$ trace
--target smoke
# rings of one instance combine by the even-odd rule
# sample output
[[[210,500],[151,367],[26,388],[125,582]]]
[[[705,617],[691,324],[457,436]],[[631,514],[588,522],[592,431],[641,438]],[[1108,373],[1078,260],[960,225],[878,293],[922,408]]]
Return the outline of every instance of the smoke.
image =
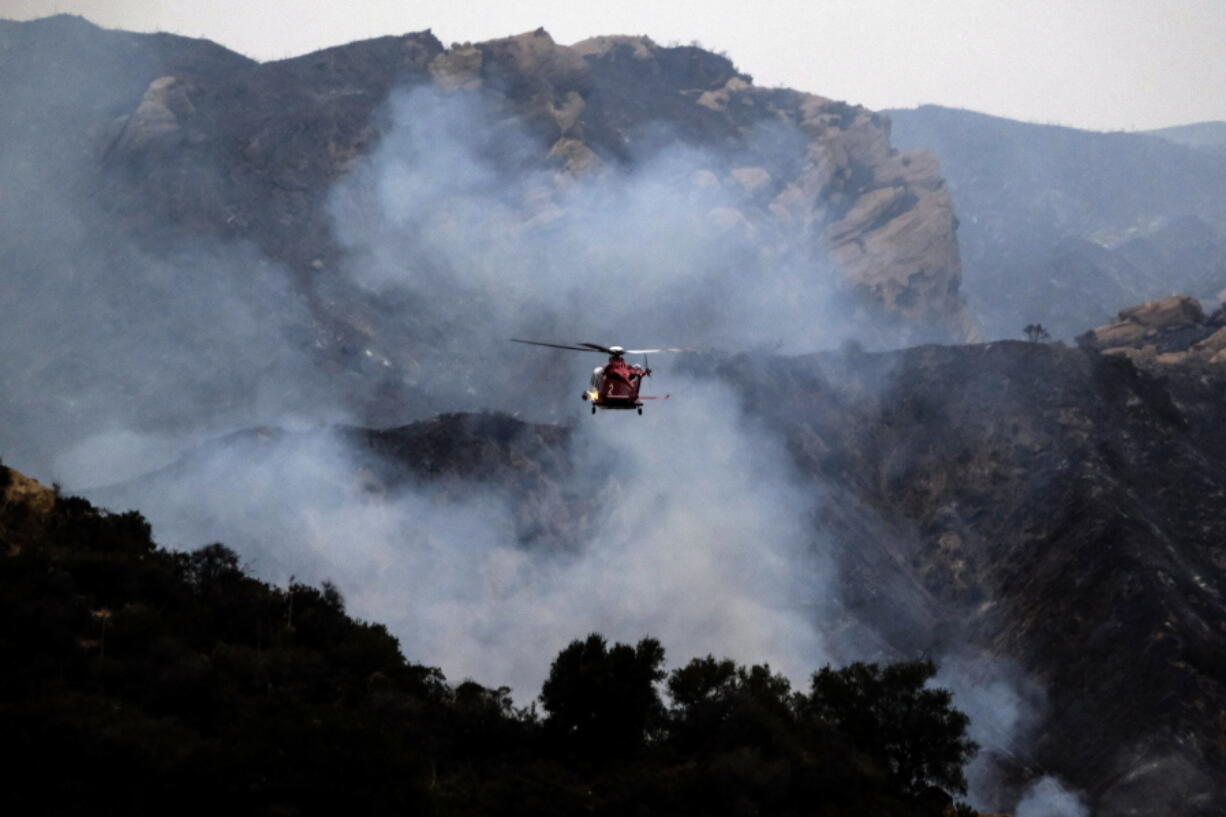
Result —
[[[245,247],[185,246],[169,258],[148,255],[130,246],[113,247],[100,259],[91,240],[59,244],[54,258],[18,259],[11,293],[0,305],[0,345],[18,354],[6,354],[0,364],[6,395],[2,444],[14,461],[26,462],[37,475],[78,486],[123,479],[164,463],[203,433],[285,418],[299,406],[310,405],[316,416],[328,416],[327,398],[309,355],[287,343],[284,332],[307,321],[305,307],[292,295],[286,278]],[[264,265],[264,274],[249,274]]]
[[[517,379],[504,371],[532,369],[535,375],[561,361],[535,350],[514,353],[515,368],[489,365],[509,336],[633,345],[708,345],[739,349],[765,346],[797,352],[832,346],[854,332],[835,276],[805,226],[766,216],[760,199],[784,179],[783,169],[803,159],[805,144],[798,130],[780,125],[761,126],[743,145],[722,154],[647,134],[632,134],[629,142],[665,145],[639,158],[632,167],[608,166],[577,178],[529,159],[544,150],[486,96],[421,88],[395,95],[388,104],[393,125],[374,154],[333,192],[332,209],[336,232],[350,257],[349,273],[358,284],[417,309],[427,357],[411,384],[452,407],[524,409],[524,400],[509,388]],[[565,390],[547,377],[539,403],[549,405],[573,390],[574,376],[567,376]],[[762,190],[735,180],[734,168],[753,167]]]
[[[1030,786],[1026,791],[1016,808],[1016,817],[1089,817],[1090,811],[1078,795],[1066,789],[1056,777],[1044,776]]]
[[[533,695],[551,656],[571,638],[593,629],[622,640],[657,634],[675,656],[728,654],[802,675],[828,659],[813,618],[835,598],[811,531],[815,499],[770,437],[749,427],[726,388],[669,378],[667,361],[653,360],[662,387],[678,394],[643,417],[602,415],[575,434],[576,490],[596,496],[602,512],[590,538],[562,554],[528,552],[517,541],[506,501],[476,487],[462,502],[441,501],[426,484],[389,496],[370,496],[358,488],[360,461],[339,437],[311,433],[286,448],[231,439],[151,478],[88,493],[108,505],[142,508],[161,542],[183,548],[224,540],[266,579],[335,580],[358,615],[388,622],[411,658]],[[391,124],[376,150],[332,194],[334,228],[348,255],[336,291],[351,283],[393,304],[402,333],[375,336],[368,357],[396,363],[419,402],[404,413],[492,407],[546,419],[569,415],[595,358],[505,347],[508,336],[645,345],[774,345],[798,351],[835,343],[850,327],[834,304],[834,279],[801,225],[775,225],[754,202],[804,157],[805,140],[789,126],[762,127],[742,145],[719,153],[680,144],[665,132],[629,134],[643,145],[632,168],[611,166],[578,179],[539,162],[541,149],[490,96],[422,90],[399,93],[387,103]],[[19,89],[9,121],[37,121],[32,136],[19,126],[5,129],[3,224],[6,297],[0,305],[0,375],[5,383],[0,443],[9,462],[73,487],[124,483],[229,430],[256,425],[305,426],[341,421],[353,379],[321,371],[310,351],[312,316],[287,271],[251,246],[133,220],[103,164],[123,122],[98,134],[85,97],[106,88],[105,113],[129,117],[146,89],[139,72],[106,63],[73,69],[88,87],[66,90],[31,67],[10,78]],[[224,168],[178,144],[175,162],[193,189],[211,190]],[[149,192],[173,200],[174,189]]]
[[[1016,768],[1030,765],[1027,753],[1033,730],[1040,722],[1046,703],[1045,690],[1016,663],[1006,658],[968,649],[959,653],[943,656],[934,683],[954,691],[954,705],[970,718],[969,735],[981,748],[965,770],[968,786],[968,801],[983,811],[995,811],[1000,809],[1002,793],[1008,786],[1001,773],[1002,766]]]
[[[488,96],[420,88],[394,95],[388,104],[392,126],[370,158],[335,189],[331,208],[336,233],[349,254],[351,280],[426,315],[427,360],[410,385],[449,407],[502,409],[545,420],[572,414],[594,357],[530,348],[501,351],[510,337],[639,345],[774,346],[799,352],[833,344],[852,329],[838,308],[836,280],[802,227],[763,219],[752,198],[762,194],[737,181],[731,168],[758,167],[753,177],[765,185],[804,156],[805,141],[795,129],[768,125],[725,154],[686,145],[659,133],[630,134],[630,143],[661,147],[643,150],[632,167],[609,166],[576,178],[533,160],[542,149]],[[828,655],[813,621],[819,603],[832,603],[833,592],[813,543],[814,496],[803,496],[788,457],[738,414],[734,395],[714,386],[668,378],[668,361],[654,361],[663,388],[678,392],[675,403],[652,406],[644,419],[609,416],[582,425],[575,441],[579,469],[614,466],[612,485],[580,480],[586,489],[607,498],[606,516],[574,561],[557,564],[507,550],[505,523],[484,540],[503,542],[483,549],[503,570],[498,597],[459,591],[433,605],[470,622],[497,621],[499,626],[421,653],[451,669],[533,688],[556,650],[588,629],[631,640],[651,631],[676,655],[729,654],[744,660],[766,660],[799,676],[819,666]],[[421,641],[418,628],[401,629],[407,642]],[[456,611],[454,598],[476,599]]]
[[[355,615],[387,623],[410,659],[439,665],[449,676],[513,686],[520,701],[532,699],[552,657],[571,639],[593,630],[622,641],[654,634],[677,662],[706,653],[771,664],[797,681],[827,661],[874,657],[879,652],[829,625],[847,617],[837,585],[840,545],[813,525],[824,496],[771,435],[756,427],[728,388],[675,373],[668,361],[653,359],[654,385],[674,398],[634,414],[585,415],[572,436],[573,493],[594,498],[599,511],[582,540],[548,552],[520,544],[506,495],[474,485],[461,497],[418,482],[388,494],[366,490],[362,457],[339,436],[322,431],[269,440],[233,438],[147,480],[89,494],[110,507],[140,507],[164,545],[188,548],[223,540],[260,576],[275,582],[334,580]],[[568,419],[583,408],[576,396],[599,357],[508,345],[507,338],[806,352],[835,346],[864,332],[807,224],[770,213],[765,204],[806,157],[806,139],[786,123],[761,126],[744,143],[717,150],[687,145],[659,131],[626,134],[635,161],[573,176],[538,160],[544,149],[489,95],[420,89],[394,94],[379,147],[331,192],[332,227],[345,252],[335,292],[351,286],[377,298],[388,312],[363,353],[414,397],[397,415],[422,417],[439,410],[499,409],[537,420]],[[308,427],[348,419],[342,408],[369,380],[322,371],[310,353],[310,316],[288,273],[251,246],[168,234],[136,242],[129,224],[90,196],[98,168],[59,164],[34,141],[11,136],[1,235],[11,296],[0,303],[0,376],[4,384],[0,441],[7,460],[74,486],[118,482],[168,461],[185,448],[229,430],[259,424]],[[1014,740],[1029,710],[1005,673],[989,680],[954,669],[948,676],[973,716]],[[32,201],[24,219],[16,199]]]
[[[240,552],[251,569],[268,580],[335,581],[354,615],[386,623],[412,659],[443,667],[450,676],[512,686],[522,703],[536,696],[552,658],[574,637],[593,631],[630,642],[649,634],[660,638],[676,662],[709,652],[751,662],[767,661],[797,679],[827,661],[826,647],[812,617],[815,602],[835,602],[826,553],[814,549],[807,515],[814,502],[771,438],[747,430],[731,393],[719,386],[687,381],[685,410],[594,418],[577,429],[573,439],[575,467],[568,491],[597,499],[590,537],[564,550],[530,549],[517,542],[511,508],[494,490],[473,490],[458,497],[422,482],[392,493],[370,492],[357,476],[365,464],[348,444],[328,431],[270,440],[250,436],[208,449],[181,471],[157,475],[157,491],[142,506],[161,541],[189,548],[220,538]],[[145,491],[103,494],[113,504]]]
[[[145,51],[110,47],[121,34],[97,34],[82,21],[60,19],[33,24],[9,41],[0,79],[5,91],[0,134],[0,282],[0,451],[39,479],[80,486],[120,480],[163,464],[204,437],[239,425],[277,420],[307,404],[316,416],[331,417],[324,384],[307,350],[287,339],[308,324],[307,310],[285,270],[248,244],[205,237],[167,221],[141,222],[154,203],[218,187],[224,169],[182,145],[178,169],[160,176],[135,168],[130,175],[142,189],[125,192],[112,148],[155,71]]]

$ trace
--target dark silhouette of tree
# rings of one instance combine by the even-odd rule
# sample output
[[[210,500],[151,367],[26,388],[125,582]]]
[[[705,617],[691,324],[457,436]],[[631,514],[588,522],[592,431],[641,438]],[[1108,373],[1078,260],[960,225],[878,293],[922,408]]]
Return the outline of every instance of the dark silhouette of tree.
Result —
[[[668,678],[667,687],[672,703],[670,711],[670,734],[681,751],[692,751],[701,746],[712,744],[718,740],[734,706],[737,689],[737,665],[730,659],[717,660],[709,655],[704,658],[695,658],[686,665],[673,671]]]
[[[201,592],[215,592],[239,580],[242,576],[238,555],[221,543],[214,543],[200,548],[189,554],[186,579]]]
[[[845,736],[856,750],[873,759],[885,769],[904,794],[916,797],[932,786],[964,794],[967,787],[962,768],[979,747],[965,736],[969,718],[951,707],[952,696],[949,690],[925,687],[937,671],[930,660],[892,664],[885,667],[858,662],[837,671],[827,667],[814,674],[807,706],[810,712]]]
[[[338,613],[343,613],[345,609],[345,604],[343,596],[335,584],[330,580],[324,580],[321,584],[321,595],[324,602]]]
[[[657,640],[645,637],[634,647],[616,642],[610,649],[602,635],[594,633],[582,641],[575,640],[556,657],[542,689],[540,700],[547,713],[545,729],[552,738],[566,744],[567,748],[588,757],[626,756],[634,754],[662,724],[664,711],[656,686],[663,677],[664,650]]]
[[[1024,334],[1027,340],[1034,343],[1050,341],[1050,335],[1046,329],[1041,324],[1035,323],[1033,324],[1027,324],[1024,328]]]
[[[717,660],[709,655],[704,658],[696,658],[669,675],[667,686],[672,703],[669,714],[669,734],[675,746],[686,753],[706,749],[728,749],[748,746],[773,753],[795,727],[795,697],[786,678],[772,672],[766,664],[740,668],[730,659]]]
[[[19,813],[87,814],[97,811],[98,791],[143,813],[188,809],[191,813],[541,815],[594,814],[871,814],[930,817],[948,813],[953,800],[927,783],[957,788],[970,745],[963,736],[966,719],[948,708],[948,693],[925,689],[932,665],[857,666],[815,675],[813,695],[800,695],[766,665],[745,667],[709,656],[693,660],[667,677],[672,706],[666,714],[658,692],[665,652],[654,639],[611,646],[597,633],[570,644],[554,661],[541,695],[548,719],[515,707],[509,689],[447,683],[438,670],[408,662],[384,626],[350,619],[334,585],[274,587],[246,575],[235,552],[217,543],[189,553],[159,550],[139,513],[109,514],[78,498],[61,495],[40,525],[16,527],[13,503],[0,503],[0,524],[17,545],[0,562],[0,730],[15,750],[7,796]],[[57,786],[42,785],[46,769],[54,769]]]

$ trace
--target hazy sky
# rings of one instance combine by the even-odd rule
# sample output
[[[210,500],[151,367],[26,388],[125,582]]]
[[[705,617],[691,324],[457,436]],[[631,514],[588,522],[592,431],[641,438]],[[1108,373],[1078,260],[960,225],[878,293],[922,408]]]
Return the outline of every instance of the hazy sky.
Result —
[[[558,42],[571,43],[599,33],[647,34],[659,43],[698,41],[708,48],[724,51],[760,85],[784,85],[877,108],[936,103],[1033,121],[1100,129],[1142,129],[1226,118],[1226,0],[759,0],[687,2],[660,0],[504,0],[498,3],[459,0],[160,0],[0,0],[0,16],[24,20],[59,12],[79,13],[103,26],[143,31],[160,30],[208,38],[260,60],[283,58],[355,39],[431,28],[445,42],[488,39],[545,26]]]

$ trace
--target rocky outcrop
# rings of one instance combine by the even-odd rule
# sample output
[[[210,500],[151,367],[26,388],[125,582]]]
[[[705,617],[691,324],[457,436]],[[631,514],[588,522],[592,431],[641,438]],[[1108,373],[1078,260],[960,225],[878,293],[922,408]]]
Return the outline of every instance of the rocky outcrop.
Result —
[[[810,236],[815,276],[828,254],[851,286],[884,312],[917,327],[936,327],[952,339],[977,338],[978,330],[959,293],[961,270],[952,203],[933,154],[924,150],[900,153],[891,147],[889,119],[862,108],[811,94],[756,87],[725,58],[693,47],[664,48],[646,38],[600,37],[568,47],[556,45],[544,30],[475,46],[519,87],[534,87],[526,119],[553,123],[551,154],[563,158],[568,172],[589,172],[601,163],[628,159],[631,133],[656,121],[667,122],[695,142],[727,146],[744,143],[753,127],[778,120],[794,124],[808,141],[801,161],[788,166],[772,155],[746,156],[747,162],[729,169],[714,168],[698,183],[739,191],[743,204],[711,214],[721,226],[763,224],[754,235],[767,251],[780,252],[781,232],[796,230]]]
[[[1199,301],[1187,296],[1172,296],[1121,310],[1114,322],[1094,329],[1078,337],[1078,343],[1106,354],[1124,356],[1142,364],[1175,364],[1196,360],[1215,364],[1226,363],[1226,308],[1220,308],[1207,318]]]
[[[850,212],[828,228],[827,235],[843,268],[855,283],[871,292],[888,310],[897,311],[920,323],[946,323],[956,336],[968,341],[979,338],[979,330],[959,295],[960,265],[958,246],[953,238],[957,223],[950,196],[944,188],[935,159],[930,153],[918,151],[892,155],[876,169],[875,180],[887,186],[871,189],[858,197]]]
[[[89,136],[90,162],[102,160],[108,210],[123,214],[140,236],[208,231],[228,239],[255,243],[272,259],[289,265],[311,291],[326,287],[337,298],[336,272],[342,254],[325,207],[329,188],[377,145],[387,126],[385,104],[391,91],[428,84],[450,93],[482,93],[536,141],[535,165],[573,176],[636,163],[642,156],[643,136],[666,127],[672,139],[735,157],[730,166],[710,168],[718,184],[740,196],[733,212],[713,212],[712,224],[748,224],[763,254],[808,258],[816,278],[829,277],[831,258],[849,288],[861,293],[866,305],[907,332],[947,339],[973,338],[976,330],[959,293],[961,271],[952,206],[933,155],[925,151],[896,152],[890,145],[890,120],[858,106],[785,89],[758,88],[726,58],[695,46],[665,47],[643,37],[598,37],[570,46],[557,44],[544,29],[480,43],[441,44],[429,31],[359,42],[279,62],[256,64],[201,40],[102,31],[75,17],[5,25],[11,51],[25,68],[16,81],[27,86],[64,72],[81,78],[68,132],[47,113],[46,138],[79,152],[83,133]],[[799,131],[804,153],[798,156],[752,144],[756,128],[782,124]],[[121,83],[110,66],[91,79],[90,65],[119,50],[127,55]],[[345,323],[346,307],[318,315],[322,325]],[[73,42],[72,53],[54,44]]]
[[[0,554],[13,555],[20,552],[22,545],[42,524],[55,505],[55,492],[21,473],[0,465]]]

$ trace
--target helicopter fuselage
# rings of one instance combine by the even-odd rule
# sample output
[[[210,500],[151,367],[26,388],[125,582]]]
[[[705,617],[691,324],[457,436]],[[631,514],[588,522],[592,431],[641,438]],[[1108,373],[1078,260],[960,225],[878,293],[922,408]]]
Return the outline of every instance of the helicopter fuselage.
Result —
[[[639,395],[642,379],[649,374],[649,370],[626,362],[619,354],[610,357],[605,365],[594,370],[592,375],[590,388],[584,391],[580,398],[591,403],[593,414],[597,408],[617,410],[641,410],[643,404]]]

